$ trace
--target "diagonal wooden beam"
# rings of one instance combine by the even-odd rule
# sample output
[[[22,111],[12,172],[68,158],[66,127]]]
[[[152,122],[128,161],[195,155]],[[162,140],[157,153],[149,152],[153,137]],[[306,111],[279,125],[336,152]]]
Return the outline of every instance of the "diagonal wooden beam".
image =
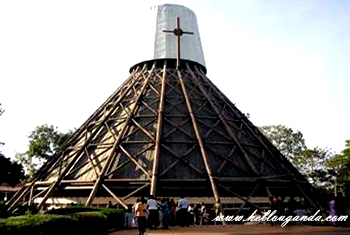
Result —
[[[229,192],[231,193],[240,199],[247,203],[252,205],[257,209],[261,210],[263,208],[261,208],[248,200],[245,198],[234,192],[228,188],[224,186],[219,183],[217,183],[217,185]]]
[[[115,173],[120,169],[122,168],[127,164],[131,162],[132,162],[130,158],[129,159],[125,161],[116,167],[117,168],[112,169],[112,165],[107,171],[108,173],[106,174],[106,178],[107,177]],[[135,156],[135,158],[137,158],[144,153],[154,147],[154,145],[152,144],[147,147],[143,149],[138,153]]]
[[[158,172],[159,165],[160,149],[160,144],[162,132],[163,118],[164,105],[165,97],[166,84],[167,74],[167,66],[166,61],[165,61],[163,69],[163,75],[161,81],[161,89],[159,105],[158,112],[158,120],[156,128],[156,131],[155,150],[153,161],[153,166],[151,180],[150,194],[154,196],[156,196],[156,188]]]
[[[173,128],[172,130],[167,132],[166,134],[165,132],[164,139],[165,139],[170,135],[177,130],[181,131],[184,134],[191,139],[193,139],[193,136],[189,133],[181,128],[181,126],[182,126],[187,123],[190,119],[187,119],[182,122],[178,125],[177,125],[171,121],[166,117],[164,117],[164,120],[170,124]]]
[[[133,135],[138,131],[140,130],[135,128],[135,130],[130,131],[127,135],[126,134],[124,138],[127,138]],[[153,119],[148,122],[144,124],[144,126],[148,126],[150,124],[155,122],[156,118]],[[153,139],[153,135],[152,138],[150,139]]]
[[[191,103],[187,94],[186,88],[183,80],[182,77],[180,70],[177,70],[178,77],[186,103],[187,108],[192,121],[192,123],[197,140],[199,144],[202,157],[210,182],[211,186],[214,196],[216,203],[220,200],[218,192],[213,175],[211,169],[209,165],[208,158],[199,130],[196,118],[192,109]]]
[[[150,184],[151,183],[146,183],[146,184],[142,186],[139,188],[138,188],[129,194],[122,198],[123,202],[124,201],[132,196],[143,189],[149,186]]]
[[[259,182],[250,194],[246,199],[248,201],[249,201],[251,197],[252,197],[255,192],[257,188],[259,188],[260,185]],[[244,204],[243,202],[239,209],[235,214],[234,216],[238,215],[242,210],[243,208],[247,203],[245,200]]]
[[[226,104],[234,113],[238,113],[239,114],[241,118],[241,122],[243,122],[249,131],[267,150],[271,156],[277,156],[271,150],[272,147],[276,150],[277,150],[271,143],[271,147],[267,145],[265,142],[269,142],[265,136],[256,128],[251,123],[237,108],[233,107],[229,100],[212,82],[206,77],[204,72],[200,70],[195,66],[196,71],[211,88],[216,91],[216,93]],[[289,165],[291,165],[291,163],[287,160],[286,162],[286,159],[281,157],[281,155],[278,150],[278,154],[277,154],[280,159],[280,160]],[[289,170],[283,165],[282,165],[285,170]],[[256,132],[258,132],[260,136],[257,136]],[[253,126],[253,127],[255,131],[250,127]],[[273,157],[272,158],[273,160],[277,160]],[[276,161],[277,163],[278,165],[278,161]],[[298,174],[300,174],[299,171]]]
[[[95,136],[96,132],[100,131],[100,128],[96,127],[95,127],[92,132],[87,141],[86,140],[81,148],[74,158],[65,169],[64,171],[52,185],[36,209],[40,210],[46,202],[46,201],[52,194],[54,189],[59,185],[61,181],[65,176],[71,169],[71,168],[79,158],[82,153],[89,142],[89,140],[93,138]],[[132,83],[118,98],[115,102],[115,103],[119,103],[129,91],[132,86],[136,83],[137,79],[135,79],[130,83]],[[109,116],[113,113],[113,108],[108,114],[103,117],[103,120],[100,125],[102,125],[103,124],[105,120],[107,120]],[[103,109],[103,107],[100,107],[93,115],[95,117],[97,113]],[[140,74],[142,74],[143,70],[141,70]],[[91,116],[88,120],[92,119],[92,117]],[[147,67],[145,66],[142,68],[144,69]],[[84,129],[86,125],[85,124]]]
[[[124,125],[121,130],[117,140],[115,142],[112,148],[105,164],[99,176],[96,181],[92,191],[91,192],[86,203],[86,206],[92,205],[91,204],[94,199],[98,189],[100,186],[112,160],[112,157],[116,155],[115,152],[120,146],[119,145],[123,138],[128,128],[128,125],[131,119],[138,107],[138,104],[148,85],[149,81],[152,76],[156,64],[155,61],[148,75],[148,76],[144,82],[140,91],[136,98],[135,103],[129,113]]]
[[[189,166],[196,171],[201,175],[203,174],[200,170],[191,163],[190,162],[185,160],[184,158],[191,152],[196,148],[196,146],[192,146],[183,156],[180,156],[177,154],[172,150],[165,145],[162,145],[164,148],[168,150],[171,154],[177,158],[177,160],[172,163],[173,164],[168,165],[168,167],[161,172],[160,175],[163,176],[165,174],[177,164],[181,161],[188,164],[188,166]]]
[[[218,174],[223,168],[230,159],[231,161],[230,157],[231,158],[236,149],[236,144],[232,149],[231,151],[223,162],[220,167],[217,171]]]
[[[120,150],[133,162],[136,166],[140,168],[140,170],[144,172],[144,173],[147,177],[148,178],[150,179],[151,178],[147,171],[143,166],[139,164],[137,160],[132,156],[131,155],[128,151],[123,148],[123,146],[119,146]]]
[[[154,140],[154,136],[147,130],[143,127],[137,122],[133,119],[130,120],[140,129],[138,130],[140,130],[150,138],[150,140]]]
[[[217,108],[213,102],[210,98],[206,91],[200,82],[198,82],[198,78],[194,75],[194,73],[188,64],[186,62],[187,68],[189,70],[192,77],[194,81],[196,81],[198,86],[203,94],[209,102],[212,108],[220,119],[223,124],[224,124],[225,128],[232,140],[236,143],[240,150],[242,152],[245,159],[252,170],[257,176],[259,173],[248,155],[246,151],[235,136],[231,129],[226,122],[224,118]]]
[[[102,186],[114,199],[126,209],[128,209],[128,206],[120,199],[105,185],[103,183]]]

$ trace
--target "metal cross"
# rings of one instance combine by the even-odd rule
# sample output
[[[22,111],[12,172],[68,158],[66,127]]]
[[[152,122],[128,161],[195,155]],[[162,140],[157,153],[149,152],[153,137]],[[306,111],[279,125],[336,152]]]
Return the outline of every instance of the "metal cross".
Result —
[[[176,44],[177,56],[177,63],[176,65],[178,69],[180,65],[180,37],[184,34],[189,34],[193,35],[194,34],[193,32],[189,32],[183,31],[180,27],[180,21],[179,17],[177,17],[176,22],[176,28],[173,30],[163,30],[163,32],[173,33],[177,38]]]

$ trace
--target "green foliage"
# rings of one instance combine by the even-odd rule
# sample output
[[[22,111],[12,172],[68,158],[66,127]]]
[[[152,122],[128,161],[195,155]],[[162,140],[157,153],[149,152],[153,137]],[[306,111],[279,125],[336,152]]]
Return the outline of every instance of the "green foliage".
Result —
[[[78,214],[84,212],[98,212],[106,216],[107,216],[107,222],[106,226],[111,229],[111,228],[122,227],[124,226],[124,215],[125,209],[105,208],[88,207],[75,205],[74,206],[70,206],[65,208],[61,208],[48,211],[46,214],[68,215],[72,215],[78,213]]]
[[[18,153],[15,155],[15,159],[24,166],[27,174],[31,179],[40,167],[48,160],[53,156],[56,151],[62,147],[72,134],[72,131],[65,133],[58,132],[57,127],[46,125],[37,126],[34,131],[31,132],[29,136],[29,141],[28,150],[23,153]]]
[[[95,234],[99,232],[99,231],[103,231],[107,229],[107,216],[99,212],[95,211],[88,211],[84,212],[78,212],[74,214],[72,214],[72,217],[77,219],[79,224],[79,229],[80,233],[85,234]]]
[[[337,178],[337,180],[339,183],[340,188],[348,195],[350,192],[350,139],[346,140],[345,149],[339,154],[335,155],[335,157],[327,162],[327,166],[332,169],[333,169],[334,174]]]
[[[22,166],[15,162],[13,162],[2,154],[0,152],[0,184],[3,183],[7,183],[12,186],[14,186],[19,183],[25,178],[24,173]]]
[[[18,216],[10,217],[1,222],[0,227],[0,234],[4,235],[31,234],[42,235],[46,234],[55,235],[61,235],[63,234],[68,235],[72,234],[77,234],[77,228],[78,220],[74,218],[69,216],[55,215],[24,215],[22,216]]]
[[[327,189],[333,188],[333,183],[332,179],[334,176],[331,169],[326,166],[327,162],[331,161],[334,157],[334,153],[329,149],[316,147],[312,149],[307,148],[303,135],[300,131],[295,131],[288,127],[281,125],[276,126],[264,126],[260,128],[263,133],[286,158],[316,187]]]
[[[98,234],[109,229],[119,227],[123,227],[124,223],[124,210],[120,209],[98,208],[94,207],[72,206],[73,207],[62,208],[54,210],[50,212],[55,214],[33,215],[29,214],[18,216],[9,217],[0,223],[0,235],[15,234],[36,234],[71,235],[81,235]]]
[[[332,177],[332,173],[329,168],[326,167],[328,161],[334,158],[334,153],[329,149],[324,149],[317,147],[313,149],[308,149],[302,152],[302,155],[298,158],[299,164],[303,167],[301,168],[302,172],[315,187],[331,188],[333,186]]]
[[[103,208],[99,210],[99,212],[107,216],[107,227],[110,229],[120,227],[118,228],[122,228],[124,225],[124,216],[125,210],[123,209],[105,208]]]
[[[279,151],[295,166],[300,170],[301,166],[298,159],[307,148],[305,144],[305,139],[304,141],[303,134],[299,131],[295,131],[288,127],[281,125],[274,125],[270,126],[264,126],[259,128],[262,132]]]

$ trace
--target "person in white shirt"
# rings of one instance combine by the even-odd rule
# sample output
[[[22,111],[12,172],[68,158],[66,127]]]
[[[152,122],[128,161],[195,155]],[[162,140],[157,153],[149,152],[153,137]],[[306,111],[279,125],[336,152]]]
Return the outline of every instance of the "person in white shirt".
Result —
[[[189,223],[187,223],[188,219],[188,205],[189,205],[187,200],[183,197],[182,196],[178,202],[178,212],[179,224],[183,227]]]
[[[149,212],[149,223],[150,229],[156,229],[159,222],[158,223],[159,219],[158,206],[156,199],[155,201],[153,194],[152,196],[151,194],[147,202],[147,208]]]

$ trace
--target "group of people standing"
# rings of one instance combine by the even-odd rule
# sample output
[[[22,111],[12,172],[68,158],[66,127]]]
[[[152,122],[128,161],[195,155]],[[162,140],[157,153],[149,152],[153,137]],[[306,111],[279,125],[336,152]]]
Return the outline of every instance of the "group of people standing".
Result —
[[[194,206],[189,204],[188,200],[183,197],[180,198],[176,204],[174,199],[164,198],[160,201],[156,200],[152,194],[147,201],[143,198],[137,199],[136,203],[133,207],[133,211],[136,218],[140,235],[144,234],[146,227],[148,227],[151,229],[157,229],[162,224],[161,228],[167,229],[171,226],[179,225],[183,227],[196,224],[197,225],[207,224],[209,219],[209,214],[204,203]]]

